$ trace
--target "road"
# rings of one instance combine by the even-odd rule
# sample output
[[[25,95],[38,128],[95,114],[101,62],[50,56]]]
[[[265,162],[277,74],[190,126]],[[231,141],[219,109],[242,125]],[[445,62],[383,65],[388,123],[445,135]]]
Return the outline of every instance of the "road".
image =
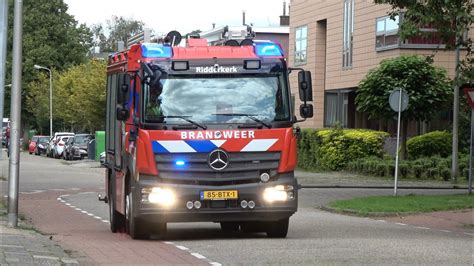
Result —
[[[123,264],[202,264],[217,263],[225,265],[242,264],[387,264],[473,264],[473,240],[472,235],[430,229],[372,219],[347,216],[325,212],[315,208],[335,198],[347,198],[355,195],[390,194],[390,191],[377,190],[305,189],[300,190],[300,203],[298,212],[291,218],[289,233],[287,239],[267,239],[264,234],[250,234],[236,233],[231,235],[222,233],[218,224],[208,223],[190,223],[170,224],[166,238],[144,241],[134,241],[123,233],[113,234],[109,232],[107,205],[96,200],[96,193],[103,191],[103,168],[90,168],[87,164],[77,163],[70,165],[65,164],[59,160],[34,156],[22,153],[20,191],[20,210],[42,233],[50,235],[64,247],[72,252],[82,264],[102,264],[106,263]],[[4,195],[6,185],[2,187]]]

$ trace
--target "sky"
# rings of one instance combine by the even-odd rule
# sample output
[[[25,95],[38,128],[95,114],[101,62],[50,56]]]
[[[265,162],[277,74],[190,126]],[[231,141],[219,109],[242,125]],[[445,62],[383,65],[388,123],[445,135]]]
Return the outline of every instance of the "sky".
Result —
[[[242,22],[242,11],[246,10],[246,20],[247,24],[253,23],[257,27],[278,26],[279,22],[279,17],[283,12],[283,0],[165,0],[90,0],[65,0],[69,7],[69,14],[73,15],[79,23],[85,23],[89,26],[100,23],[104,24],[109,19],[114,15],[143,21],[147,27],[151,28],[155,33],[166,33],[172,30],[178,30],[182,35],[197,29],[204,31],[212,29],[212,23],[216,23],[216,27],[228,25],[231,26],[239,26]]]

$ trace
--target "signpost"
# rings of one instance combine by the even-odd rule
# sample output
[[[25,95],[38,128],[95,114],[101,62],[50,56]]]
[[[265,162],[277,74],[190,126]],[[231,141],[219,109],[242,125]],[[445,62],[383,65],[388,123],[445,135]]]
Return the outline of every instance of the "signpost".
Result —
[[[400,88],[398,88],[391,92],[389,99],[390,106],[394,111],[398,112],[397,138],[396,151],[395,172],[394,191],[394,195],[397,195],[398,180],[399,160],[399,149],[400,133],[401,117],[401,113],[407,109],[409,100],[408,94]]]
[[[470,145],[470,152],[469,169],[469,173],[468,190],[469,194],[472,194],[472,181],[473,175],[472,171],[474,163],[474,156],[473,152],[474,146],[474,135],[473,137],[474,131],[474,84],[470,84],[470,86],[464,88],[464,93],[466,94],[469,104],[471,107],[471,124]]]

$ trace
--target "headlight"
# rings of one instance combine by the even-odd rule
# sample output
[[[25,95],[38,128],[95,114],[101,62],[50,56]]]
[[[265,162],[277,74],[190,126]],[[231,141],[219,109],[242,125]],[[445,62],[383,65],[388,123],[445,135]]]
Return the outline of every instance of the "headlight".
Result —
[[[263,197],[265,201],[270,203],[278,201],[285,201],[289,200],[294,199],[294,190],[293,186],[289,185],[276,185],[278,186],[266,188],[267,189],[264,190]]]
[[[169,207],[173,206],[176,200],[176,199],[175,195],[173,191],[169,189],[157,187],[153,187],[150,191],[150,189],[143,189],[142,192],[142,201],[146,202],[155,203],[160,205],[164,207]]]

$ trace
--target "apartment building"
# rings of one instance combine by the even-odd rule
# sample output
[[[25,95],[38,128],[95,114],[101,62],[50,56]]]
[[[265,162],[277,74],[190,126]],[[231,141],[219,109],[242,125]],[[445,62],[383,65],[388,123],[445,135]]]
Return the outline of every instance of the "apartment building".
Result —
[[[290,5],[290,21],[289,66],[298,67],[312,72],[315,116],[302,124],[303,127],[319,128],[333,125],[338,120],[344,127],[355,128],[379,128],[378,121],[369,121],[365,115],[356,111],[355,101],[355,92],[359,83],[369,71],[377,66],[381,60],[406,54],[430,55],[435,54],[434,61],[435,65],[446,68],[450,76],[454,77],[455,61],[455,51],[444,51],[435,48],[443,47],[436,35],[434,29],[422,29],[433,33],[432,37],[426,38],[413,38],[403,41],[399,38],[398,33],[400,18],[390,19],[388,13],[391,9],[389,5],[376,5],[370,0],[291,0]],[[295,74],[291,77],[292,89],[296,91],[297,86]],[[295,106],[300,106],[298,101]],[[449,119],[448,113],[445,119]]]

